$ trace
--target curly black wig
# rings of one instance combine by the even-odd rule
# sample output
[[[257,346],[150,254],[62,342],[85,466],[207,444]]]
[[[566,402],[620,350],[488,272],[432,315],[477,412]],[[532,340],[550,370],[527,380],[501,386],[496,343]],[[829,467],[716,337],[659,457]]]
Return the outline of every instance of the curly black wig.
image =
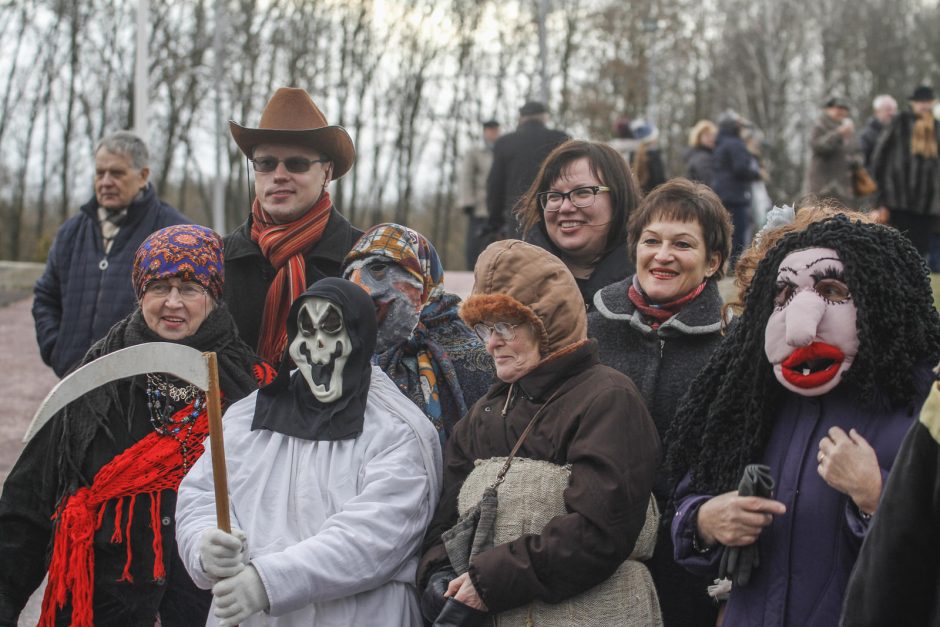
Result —
[[[844,265],[846,281],[857,309],[857,327],[860,343],[858,355],[840,383],[857,389],[861,403],[897,408],[913,403],[921,393],[914,373],[923,365],[934,365],[940,356],[940,316],[934,306],[927,267],[912,244],[891,227],[854,221],[841,214],[785,236],[761,261],[745,296],[745,311],[693,383],[679,408],[665,440],[670,443],[665,464],[673,487],[688,471],[693,491],[714,494],[735,489],[746,464],[758,461],[773,428],[773,414],[785,391],[776,379],[764,352],[764,329],[775,306],[776,278],[781,261],[792,252],[815,247],[835,249]]]

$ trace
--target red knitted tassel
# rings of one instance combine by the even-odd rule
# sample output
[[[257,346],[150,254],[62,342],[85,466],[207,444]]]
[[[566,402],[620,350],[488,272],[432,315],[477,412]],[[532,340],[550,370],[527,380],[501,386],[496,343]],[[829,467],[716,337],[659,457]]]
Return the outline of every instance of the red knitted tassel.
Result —
[[[122,516],[123,498],[117,498],[115,505],[114,530],[110,542],[116,544],[122,542],[122,531],[121,524]]]
[[[118,581],[123,582],[133,583],[133,578],[130,572],[130,568],[132,560],[131,531],[136,495],[130,495],[129,500],[126,521],[125,542],[127,559],[125,565],[122,575]]]
[[[163,579],[166,575],[163,557],[163,550],[162,533],[160,517],[162,492],[150,493],[151,503],[151,523],[153,531],[153,544],[154,558],[153,577],[154,581]]]

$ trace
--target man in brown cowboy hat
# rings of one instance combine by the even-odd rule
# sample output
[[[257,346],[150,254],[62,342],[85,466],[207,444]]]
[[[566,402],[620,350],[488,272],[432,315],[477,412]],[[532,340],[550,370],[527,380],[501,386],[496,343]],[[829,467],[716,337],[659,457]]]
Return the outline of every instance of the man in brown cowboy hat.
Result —
[[[236,143],[252,164],[255,172],[255,197],[248,220],[225,238],[225,261],[226,285],[223,296],[236,322],[242,338],[270,363],[279,363],[286,341],[286,318],[292,302],[312,283],[327,276],[341,276],[343,258],[361,235],[332,204],[326,185],[346,174],[356,158],[353,142],[344,128],[330,125],[306,91],[298,88],[280,88],[265,106],[258,128],[247,128],[230,120],[230,131]]]

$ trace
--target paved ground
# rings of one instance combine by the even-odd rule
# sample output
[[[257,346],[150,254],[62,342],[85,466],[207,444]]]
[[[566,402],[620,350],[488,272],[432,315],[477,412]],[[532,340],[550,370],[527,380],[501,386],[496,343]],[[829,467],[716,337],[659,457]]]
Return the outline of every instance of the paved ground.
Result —
[[[31,297],[22,298],[23,294],[19,293],[20,299],[4,307],[15,295],[4,290],[0,295],[0,372],[4,373],[0,381],[0,395],[3,405],[0,415],[0,481],[4,480],[23,447],[21,440],[30,419],[41,401],[58,380],[53,372],[42,363],[38,353],[30,310],[32,302]],[[20,617],[20,625],[35,625],[38,620],[42,589],[40,588]]]

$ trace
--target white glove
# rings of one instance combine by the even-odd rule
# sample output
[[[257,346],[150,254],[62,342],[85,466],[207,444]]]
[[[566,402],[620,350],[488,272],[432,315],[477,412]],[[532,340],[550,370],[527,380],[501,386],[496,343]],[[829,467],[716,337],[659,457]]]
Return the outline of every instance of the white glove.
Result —
[[[255,568],[250,565],[233,577],[221,581],[213,586],[212,591],[214,598],[214,614],[219,620],[219,627],[228,627],[236,625],[254,614],[269,609],[269,600],[262,581]]]
[[[243,571],[249,562],[246,535],[241,529],[233,529],[231,534],[227,533],[216,528],[205,529],[200,538],[199,550],[200,564],[203,571],[211,580],[216,581],[234,576]]]

